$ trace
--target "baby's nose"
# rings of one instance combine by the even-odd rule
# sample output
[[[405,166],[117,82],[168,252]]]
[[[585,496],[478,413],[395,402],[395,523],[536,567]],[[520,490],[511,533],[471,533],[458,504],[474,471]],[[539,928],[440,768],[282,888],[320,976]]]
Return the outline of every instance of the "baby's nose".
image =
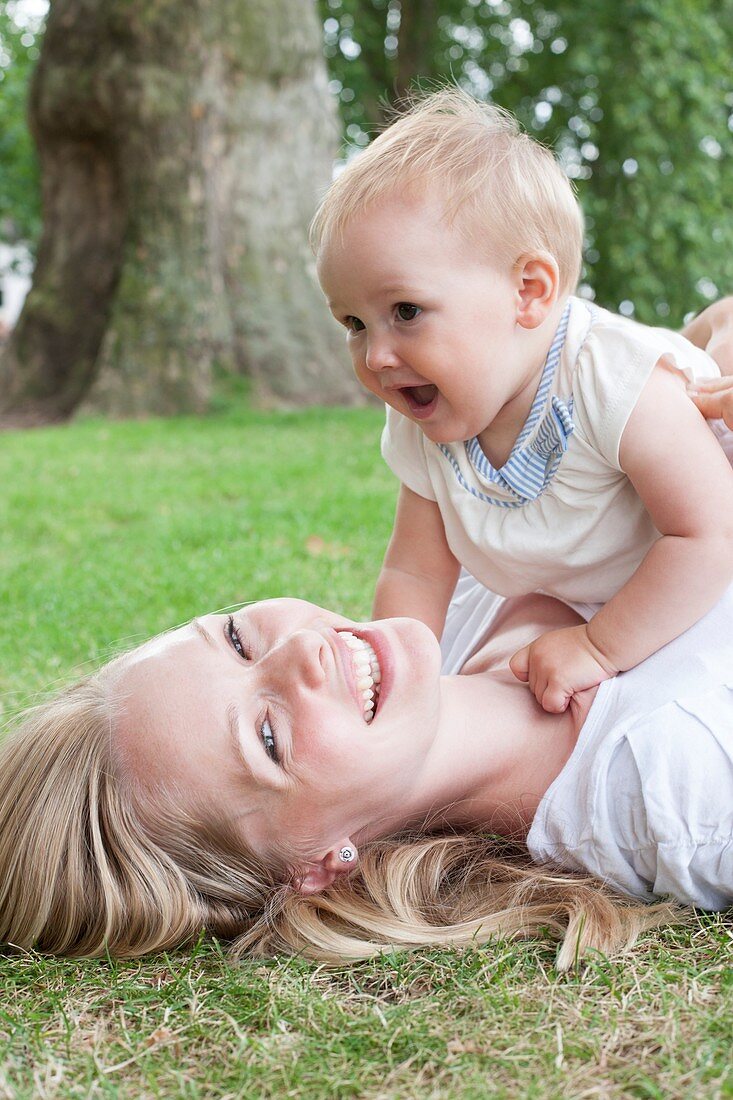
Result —
[[[369,370],[377,373],[393,367],[397,364],[397,356],[387,339],[373,339],[368,344],[366,356],[366,365]]]

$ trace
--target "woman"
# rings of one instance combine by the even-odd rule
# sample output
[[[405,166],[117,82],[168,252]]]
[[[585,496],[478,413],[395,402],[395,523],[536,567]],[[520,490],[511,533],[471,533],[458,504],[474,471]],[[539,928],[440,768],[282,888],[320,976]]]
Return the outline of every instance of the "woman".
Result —
[[[558,964],[566,967],[588,947],[613,951],[669,912],[612,895],[596,880],[533,867],[528,856],[594,872],[633,899],[671,891],[679,900],[718,908],[733,902],[733,689],[733,592],[695,628],[632,671],[574,698],[565,715],[547,715],[507,669],[508,656],[540,632],[579,622],[573,610],[540,595],[504,603],[473,589],[470,577],[456,594],[441,656],[430,630],[410,619],[360,626],[298,600],[266,601],[230,616],[211,615],[145,644],[31,714],[0,751],[0,941],[59,953],[136,955],[177,945],[205,928],[234,942],[234,953],[294,950],[328,960],[366,957],[387,946],[482,942],[498,932],[509,936],[550,929],[565,937]],[[493,852],[485,833],[498,833],[519,846],[510,854]],[[712,415],[722,415],[728,390],[718,390]]]

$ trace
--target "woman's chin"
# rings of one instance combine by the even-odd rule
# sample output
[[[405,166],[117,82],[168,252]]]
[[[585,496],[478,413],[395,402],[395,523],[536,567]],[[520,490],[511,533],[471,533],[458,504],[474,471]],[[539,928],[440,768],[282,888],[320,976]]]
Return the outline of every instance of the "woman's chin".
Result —
[[[394,617],[378,621],[365,625],[377,632],[382,631],[385,636],[393,639],[393,643],[398,645],[404,657],[417,661],[422,661],[434,668],[439,675],[441,664],[440,645],[432,629],[420,620],[409,617]]]
[[[380,701],[385,711],[390,704],[399,702],[400,707],[406,704],[412,714],[428,718],[437,713],[441,660],[440,646],[432,630],[422,622],[412,618],[401,617],[377,621],[366,628],[372,633],[373,643],[379,659],[382,677]]]
[[[441,654],[439,642],[431,628],[421,621],[413,618],[404,617],[390,621],[400,624],[405,636],[405,646],[417,656],[422,657],[436,666],[436,670],[439,675],[441,664]]]

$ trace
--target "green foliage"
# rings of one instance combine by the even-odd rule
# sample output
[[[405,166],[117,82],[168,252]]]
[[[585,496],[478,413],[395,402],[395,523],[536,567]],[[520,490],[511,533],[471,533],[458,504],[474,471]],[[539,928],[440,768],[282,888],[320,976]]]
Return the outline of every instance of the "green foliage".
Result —
[[[733,222],[727,209],[733,189],[733,84],[729,55],[733,26],[732,0],[553,0],[320,0],[333,92],[339,96],[348,142],[359,146],[385,118],[384,106],[411,78],[423,83],[451,79],[515,112],[530,132],[556,149],[570,177],[576,181],[587,220],[585,283],[601,303],[630,312],[648,323],[679,325],[686,313],[733,289]],[[433,19],[421,57],[399,36],[402,16],[419,17]],[[409,75],[399,59],[407,53],[416,66]]]
[[[714,3],[687,0],[621,0],[612,7],[598,1],[582,7],[568,4],[558,27],[568,45],[561,57],[562,93],[543,132],[537,125],[536,104],[544,102],[558,75],[558,61],[544,50],[533,67],[538,84],[518,106],[528,123],[529,107],[535,114],[533,129],[556,145],[571,176],[575,177],[587,218],[586,278],[600,301],[616,309],[624,302],[634,303],[637,317],[649,323],[680,324],[686,312],[733,288],[733,225],[728,208],[733,188],[733,143],[730,127],[733,92],[730,63],[733,2]]]
[[[528,130],[558,151],[570,176],[576,181],[587,219],[586,282],[600,302],[614,308],[632,302],[637,317],[650,323],[680,324],[684,314],[733,289],[733,222],[727,208],[733,189],[733,81],[729,55],[733,28],[733,0],[532,0],[317,0],[324,23],[324,47],[350,145],[361,145],[386,120],[386,107],[409,82],[452,79],[516,112]],[[18,5],[8,2],[0,11],[0,219],[3,235],[34,241],[38,233],[40,209],[36,159],[25,118],[27,92],[41,27],[19,23]]]
[[[18,4],[8,3],[0,6],[0,237],[7,241],[35,242],[40,229],[40,192],[37,157],[27,124],[27,99],[32,71],[39,54],[41,26],[38,20],[25,18],[21,20],[17,13]]]

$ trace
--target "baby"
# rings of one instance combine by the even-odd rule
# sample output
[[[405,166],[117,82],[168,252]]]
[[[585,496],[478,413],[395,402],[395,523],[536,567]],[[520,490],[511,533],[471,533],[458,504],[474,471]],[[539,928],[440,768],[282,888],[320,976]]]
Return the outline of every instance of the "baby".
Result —
[[[581,267],[582,216],[570,184],[550,152],[522,133],[510,116],[453,88],[427,96],[348,165],[330,189],[311,227],[319,277],[334,316],[344,325],[357,378],[388,405],[382,454],[402,483],[394,528],[376,590],[374,616],[414,615],[440,633],[461,565],[494,592],[510,596],[542,591],[578,608],[587,623],[547,633],[512,657],[511,668],[549,712],[564,711],[572,695],[635,665],[692,625],[712,607],[733,579],[733,473],[708,425],[685,393],[720,375],[713,360],[675,332],[640,325],[572,296]]]

